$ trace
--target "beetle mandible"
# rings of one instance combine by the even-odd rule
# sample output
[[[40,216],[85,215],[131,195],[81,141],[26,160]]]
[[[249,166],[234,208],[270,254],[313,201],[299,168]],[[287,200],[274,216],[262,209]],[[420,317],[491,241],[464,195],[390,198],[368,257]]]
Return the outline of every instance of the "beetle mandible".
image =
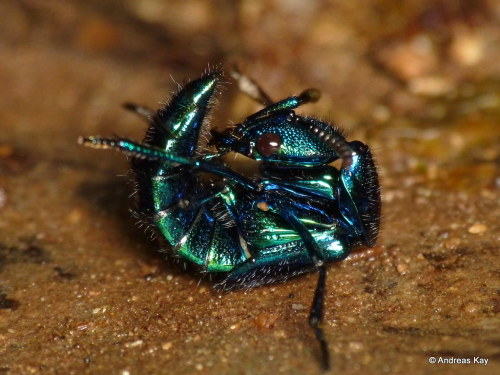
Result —
[[[155,112],[143,107],[130,104],[126,107],[148,119],[149,126],[142,144],[124,138],[80,137],[79,143],[93,148],[116,149],[132,157],[131,162],[138,189],[138,214],[150,222],[169,244],[173,255],[200,267],[202,272],[222,273],[226,276],[215,286],[221,289],[248,288],[284,280],[304,272],[318,271],[318,280],[309,317],[309,322],[320,345],[323,368],[330,367],[329,353],[322,327],[326,272],[325,264],[342,260],[357,246],[374,246],[378,235],[381,204],[377,171],[369,148],[360,141],[347,141],[337,127],[312,117],[297,115],[294,110],[303,104],[318,100],[317,90],[306,90],[302,94],[274,102],[252,81],[236,71],[234,75],[243,90],[264,105],[263,109],[249,116],[239,124],[222,132],[210,131],[208,118],[224,74],[216,68],[184,86],[168,103]],[[224,165],[222,156],[231,150],[261,162],[261,177],[249,178]],[[210,134],[215,153],[203,141]],[[338,169],[329,164],[339,159],[342,163]]]

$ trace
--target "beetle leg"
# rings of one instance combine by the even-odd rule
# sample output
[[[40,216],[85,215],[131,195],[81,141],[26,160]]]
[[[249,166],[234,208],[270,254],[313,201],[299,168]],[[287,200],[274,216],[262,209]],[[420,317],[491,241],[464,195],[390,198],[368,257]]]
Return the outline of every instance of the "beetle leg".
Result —
[[[330,369],[330,362],[328,346],[323,330],[321,326],[323,320],[324,298],[325,291],[326,269],[324,263],[324,256],[316,241],[301,221],[297,218],[292,209],[278,201],[275,207],[273,203],[271,210],[279,215],[288,222],[293,229],[300,235],[311,258],[318,271],[318,282],[315,291],[312,305],[309,317],[309,324],[314,329],[316,337],[320,345],[322,364],[324,370]]]
[[[318,271],[318,282],[315,291],[309,317],[309,323],[315,332],[316,338],[320,345],[322,364],[323,368],[327,371],[330,367],[330,362],[328,345],[324,335],[324,332],[321,326],[323,318],[326,271],[322,253],[313,237],[300,221],[294,216],[294,215],[285,215],[289,217],[284,217],[301,236],[308,251]]]
[[[139,105],[132,103],[127,102],[127,103],[122,104],[124,108],[135,113],[145,120],[145,121],[149,123],[153,117],[155,112],[148,108],[144,106]]]
[[[277,110],[288,109],[294,109],[301,105],[311,102],[315,102],[320,99],[321,94],[319,90],[312,88],[305,90],[298,96],[293,96],[277,102],[273,101],[269,95],[262,89],[258,83],[243,73],[235,66],[231,73],[232,78],[237,81],[239,90],[247,95],[254,100],[262,104],[266,107],[261,111],[257,112],[255,115],[262,115],[263,113],[271,113]],[[252,119],[254,115],[250,116]]]
[[[324,263],[324,257],[322,251],[313,237],[301,221],[297,217],[290,207],[283,205],[278,201],[276,205],[270,202],[266,202],[271,209],[271,211],[280,215],[284,220],[288,222],[293,229],[297,232],[304,242],[307,250],[313,262],[316,267],[321,267]]]
[[[314,330],[320,346],[323,370],[328,370],[330,367],[330,358],[328,346],[321,325],[323,318],[325,286],[326,276],[326,269],[324,265],[318,267],[318,280],[309,317],[309,324]]]
[[[321,94],[319,90],[312,88],[305,90],[297,96],[291,96],[282,100],[272,104],[253,114],[247,117],[245,121],[249,121],[266,116],[273,113],[296,109],[300,106],[305,104],[318,101],[321,96]]]
[[[354,229],[363,244],[370,247],[376,243],[379,229],[381,209],[381,202],[380,191],[376,167],[369,147],[358,141],[353,141],[348,143],[353,152],[350,165],[342,165],[340,178],[342,185],[339,189],[339,207],[342,214],[346,220]]]
[[[152,146],[142,144],[123,138],[114,138],[92,137],[87,138],[79,137],[78,143],[85,146],[100,149],[116,149],[128,155],[141,159],[160,161],[168,163],[191,166],[197,169],[212,173],[229,178],[233,181],[255,191],[259,191],[261,187],[246,177],[238,173],[233,171],[225,166],[200,159],[190,158],[166,152],[159,148]]]
[[[269,106],[274,102],[266,92],[252,79],[246,75],[240,72],[240,71],[235,65],[231,72],[232,78],[236,80],[238,84],[238,89],[247,95],[254,100],[260,103],[265,106]]]

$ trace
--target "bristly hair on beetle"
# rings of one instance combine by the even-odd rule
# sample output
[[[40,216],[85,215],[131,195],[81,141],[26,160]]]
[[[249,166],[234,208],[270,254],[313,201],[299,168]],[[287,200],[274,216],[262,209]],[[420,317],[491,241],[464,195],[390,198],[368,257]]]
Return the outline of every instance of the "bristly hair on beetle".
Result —
[[[320,345],[321,363],[324,369],[330,368],[330,357],[326,338],[322,328],[326,282],[326,264],[343,260],[357,246],[374,246],[379,230],[381,203],[377,170],[369,147],[359,141],[348,141],[339,128],[317,118],[296,114],[295,109],[304,104],[317,101],[321,95],[318,90],[310,89],[275,102],[252,80],[236,70],[232,74],[241,90],[265,107],[222,132],[211,130],[208,119],[223,82],[221,68],[207,70],[200,78],[183,85],[174,96],[156,112],[145,107],[129,103],[124,107],[135,112],[147,121],[149,126],[142,143],[123,138],[80,137],[78,143],[100,149],[115,149],[130,156],[136,184],[137,209],[135,215],[141,225],[154,228],[160,239],[168,244],[170,254],[187,264],[195,265],[205,274],[225,275],[215,287],[221,290],[253,287],[285,280],[302,273],[314,271],[319,274],[308,321]],[[223,156],[230,152],[235,152],[260,162],[260,176],[249,177],[237,172],[225,164]],[[342,161],[339,169],[330,164],[337,160]]]

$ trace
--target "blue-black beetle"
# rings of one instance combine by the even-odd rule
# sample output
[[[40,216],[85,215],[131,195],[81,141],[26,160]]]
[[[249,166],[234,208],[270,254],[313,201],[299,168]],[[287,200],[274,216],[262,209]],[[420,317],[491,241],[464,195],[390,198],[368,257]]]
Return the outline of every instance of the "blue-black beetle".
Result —
[[[337,127],[314,118],[297,115],[293,109],[319,98],[316,90],[306,90],[302,94],[274,102],[252,81],[238,73],[234,73],[243,90],[264,104],[264,108],[224,132],[210,131],[207,118],[221,81],[222,73],[218,68],[185,85],[169,102],[155,113],[143,107],[132,105],[127,107],[144,116],[150,124],[143,142],[139,143],[123,138],[92,137],[79,139],[80,144],[97,148],[115,148],[131,156],[138,189],[138,214],[152,223],[171,246],[173,255],[198,265],[203,272],[226,273],[225,277],[217,286],[226,290],[236,287],[247,288],[283,280],[315,269],[319,275],[309,319],[321,347],[323,368],[329,368],[329,353],[321,326],[326,273],[325,263],[343,260],[357,245],[373,246],[378,236],[381,204],[377,172],[369,147],[358,141],[347,141]],[[222,156],[231,150],[261,162],[261,177],[250,178],[236,172],[224,164]],[[337,169],[329,164],[341,159],[341,167]],[[210,133],[209,145],[205,141]]]

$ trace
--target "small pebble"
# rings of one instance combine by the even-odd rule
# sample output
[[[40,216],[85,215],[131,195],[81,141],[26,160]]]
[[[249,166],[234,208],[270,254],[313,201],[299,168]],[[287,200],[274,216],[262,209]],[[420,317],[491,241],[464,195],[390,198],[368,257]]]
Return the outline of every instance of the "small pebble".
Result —
[[[287,337],[287,333],[283,330],[278,330],[274,332],[274,336],[277,337],[281,338],[285,338]]]
[[[464,311],[468,313],[476,313],[480,310],[480,306],[476,303],[472,302],[468,302],[464,307]]]
[[[125,346],[130,348],[137,347],[143,345],[144,341],[143,343],[143,340],[138,339],[140,340],[138,340],[131,342],[125,344]]]
[[[479,224],[477,223],[468,228],[468,232],[472,234],[482,234],[487,231],[487,226],[484,224]]]
[[[271,314],[266,314],[262,313],[257,316],[254,321],[258,328],[264,329],[265,328],[269,329],[273,328],[277,319],[277,315]]]
[[[403,263],[399,263],[396,267],[397,272],[402,275],[406,274],[407,273],[409,268],[407,264]]]
[[[453,38],[450,47],[450,57],[457,62],[465,66],[473,66],[480,62],[484,57],[486,50],[487,43],[482,34],[474,31],[464,26],[460,25],[455,28]]]
[[[453,237],[454,238],[450,238],[446,239],[443,243],[443,246],[448,250],[452,250],[457,249],[460,244],[461,244],[461,240],[459,238]]]
[[[363,343],[359,342],[349,342],[349,344],[348,345],[350,350],[354,352],[358,352],[362,350],[364,346]]]
[[[81,222],[83,217],[84,217],[84,213],[79,209],[77,208],[73,208],[66,216],[66,221],[70,224],[77,224]]]
[[[166,342],[162,344],[162,349],[164,350],[168,350],[174,345],[170,342]]]
[[[454,87],[453,82],[449,78],[442,76],[419,76],[409,81],[409,89],[413,94],[431,97],[441,96],[453,91]]]
[[[432,39],[427,35],[422,33],[415,36],[410,40],[401,40],[397,43],[393,44],[381,49],[377,53],[377,60],[387,69],[403,81],[408,82],[415,78],[426,75],[435,70],[439,62],[439,58],[434,46]]]
[[[88,324],[86,323],[85,323],[78,325],[77,328],[78,331],[84,331],[88,329]]]

